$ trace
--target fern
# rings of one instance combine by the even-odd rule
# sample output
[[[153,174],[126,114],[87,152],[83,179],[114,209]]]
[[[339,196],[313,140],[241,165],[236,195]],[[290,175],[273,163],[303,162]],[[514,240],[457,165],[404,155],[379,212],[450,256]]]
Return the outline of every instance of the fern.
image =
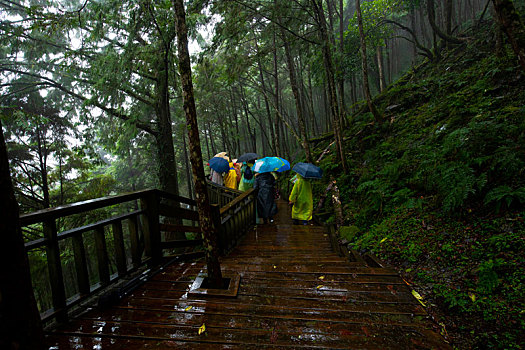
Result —
[[[504,185],[495,188],[488,192],[483,202],[487,205],[491,203],[495,203],[495,208],[498,213],[503,203],[509,208],[514,203],[525,204],[525,187],[520,187],[514,190],[510,186]]]
[[[461,207],[470,194],[474,194],[477,182],[472,169],[464,164],[458,163],[447,163],[438,167],[437,176],[434,176],[434,180],[437,185],[438,191],[438,195],[443,199],[442,201],[443,209],[450,212]]]

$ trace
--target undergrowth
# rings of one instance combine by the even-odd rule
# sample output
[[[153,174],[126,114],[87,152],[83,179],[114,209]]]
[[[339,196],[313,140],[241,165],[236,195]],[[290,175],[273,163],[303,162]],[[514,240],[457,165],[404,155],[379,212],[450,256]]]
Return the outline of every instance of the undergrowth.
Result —
[[[337,178],[343,201],[346,227],[340,231],[359,252],[371,251],[398,268],[406,280],[415,284],[420,293],[429,303],[429,312],[440,315],[453,345],[458,348],[519,348],[524,345],[525,323],[525,148],[525,75],[509,50],[503,58],[494,55],[490,27],[479,30],[477,39],[448,53],[440,63],[424,63],[408,73],[375,99],[375,103],[384,113],[385,121],[380,125],[374,124],[370,113],[355,114],[349,119],[345,147],[349,170],[347,174],[343,174],[334,151],[322,160],[321,165],[327,176]],[[322,186],[317,186],[317,196],[322,195]],[[317,146],[318,155],[327,143]],[[320,212],[329,212],[329,203]]]

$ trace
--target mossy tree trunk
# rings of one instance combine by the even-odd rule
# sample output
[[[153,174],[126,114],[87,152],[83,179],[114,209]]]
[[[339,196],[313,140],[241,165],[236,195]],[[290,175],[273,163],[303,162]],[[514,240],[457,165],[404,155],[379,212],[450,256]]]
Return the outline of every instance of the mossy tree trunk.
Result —
[[[182,85],[183,105],[186,118],[189,138],[190,158],[192,165],[193,178],[195,185],[195,197],[199,214],[199,220],[205,248],[208,274],[211,286],[217,288],[222,287],[222,275],[218,257],[217,236],[213,221],[211,214],[203,163],[196,112],[192,81],[190,59],[188,48],[187,31],[183,0],[172,0],[175,13],[180,80]]]
[[[10,176],[8,158],[1,123],[0,124],[0,197],[2,205],[0,220],[0,231],[2,235],[0,254],[0,349],[44,349],[44,340],[42,326],[33,292],[27,255],[25,249],[19,222],[19,207],[16,201]]]
[[[311,154],[307,136],[306,131],[304,115],[299,90],[298,82],[295,70],[295,66],[293,60],[288,39],[284,30],[281,26],[281,31],[282,39],[284,44],[287,66],[288,66],[290,82],[294,98],[296,108],[297,118],[301,140],[301,144],[305,152],[306,156],[306,162],[313,163],[314,161]]]
[[[169,61],[168,57],[170,50],[169,43],[164,43],[162,48],[163,52],[162,58],[158,62],[159,70],[157,74],[156,91],[156,99],[155,110],[158,120],[157,119],[158,132],[155,136],[157,147],[157,154],[159,161],[159,169],[158,173],[160,186],[162,190],[179,195],[178,182],[178,176],[175,159],[175,154],[173,144],[173,138],[171,118],[169,104]]]
[[[277,155],[281,155],[280,131],[279,116],[278,118],[279,110],[279,100],[280,92],[279,87],[278,64],[276,42],[276,38],[275,31],[273,31],[273,61],[274,77],[275,99],[274,105],[275,111],[275,119],[274,117],[275,125],[274,124],[275,131],[274,148]]]
[[[330,103],[330,108],[337,151],[344,172],[348,173],[348,167],[344,153],[342,131],[340,123],[339,107],[337,102],[337,98],[335,78],[334,68],[332,56],[330,50],[330,44],[326,20],[323,10],[322,1],[312,0],[313,9],[319,29],[322,43],[323,62],[327,79],[328,94],[327,99]]]
[[[363,84],[363,88],[368,107],[374,118],[377,123],[382,123],[382,117],[377,109],[373,103],[370,91],[368,77],[368,66],[366,52],[366,42],[365,35],[363,27],[362,16],[360,5],[360,1],[356,0],[356,11],[360,36],[361,56],[362,66]]]
[[[506,34],[513,50],[517,56],[519,64],[525,72],[525,27],[511,0],[493,0],[495,12],[498,20]]]

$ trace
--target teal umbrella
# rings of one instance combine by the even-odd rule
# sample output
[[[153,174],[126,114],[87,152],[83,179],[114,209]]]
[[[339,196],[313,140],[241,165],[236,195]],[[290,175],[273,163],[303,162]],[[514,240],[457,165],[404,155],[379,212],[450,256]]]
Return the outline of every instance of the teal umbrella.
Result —
[[[264,158],[257,160],[253,166],[252,170],[259,173],[272,172],[281,172],[285,171],[290,170],[290,163],[286,160],[282,158],[278,157],[264,157]]]

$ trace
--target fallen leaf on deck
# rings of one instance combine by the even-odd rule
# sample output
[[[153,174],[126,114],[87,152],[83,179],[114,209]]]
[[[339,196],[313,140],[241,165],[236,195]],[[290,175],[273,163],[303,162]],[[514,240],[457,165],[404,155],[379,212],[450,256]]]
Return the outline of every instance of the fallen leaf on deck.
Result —
[[[419,293],[417,291],[413,290],[412,289],[412,293],[415,298],[421,303],[423,307],[426,307],[425,303],[423,303],[423,299]]]
[[[318,279],[323,280],[324,280],[325,276],[322,276],[318,277]]]
[[[319,285],[315,288],[320,289],[324,287],[325,286],[321,285]]]
[[[186,307],[184,311],[188,311],[192,309],[194,307],[190,305],[191,306]]]
[[[204,331],[205,333],[206,328],[204,322],[200,328],[199,327],[198,333],[199,335],[203,333]]]

